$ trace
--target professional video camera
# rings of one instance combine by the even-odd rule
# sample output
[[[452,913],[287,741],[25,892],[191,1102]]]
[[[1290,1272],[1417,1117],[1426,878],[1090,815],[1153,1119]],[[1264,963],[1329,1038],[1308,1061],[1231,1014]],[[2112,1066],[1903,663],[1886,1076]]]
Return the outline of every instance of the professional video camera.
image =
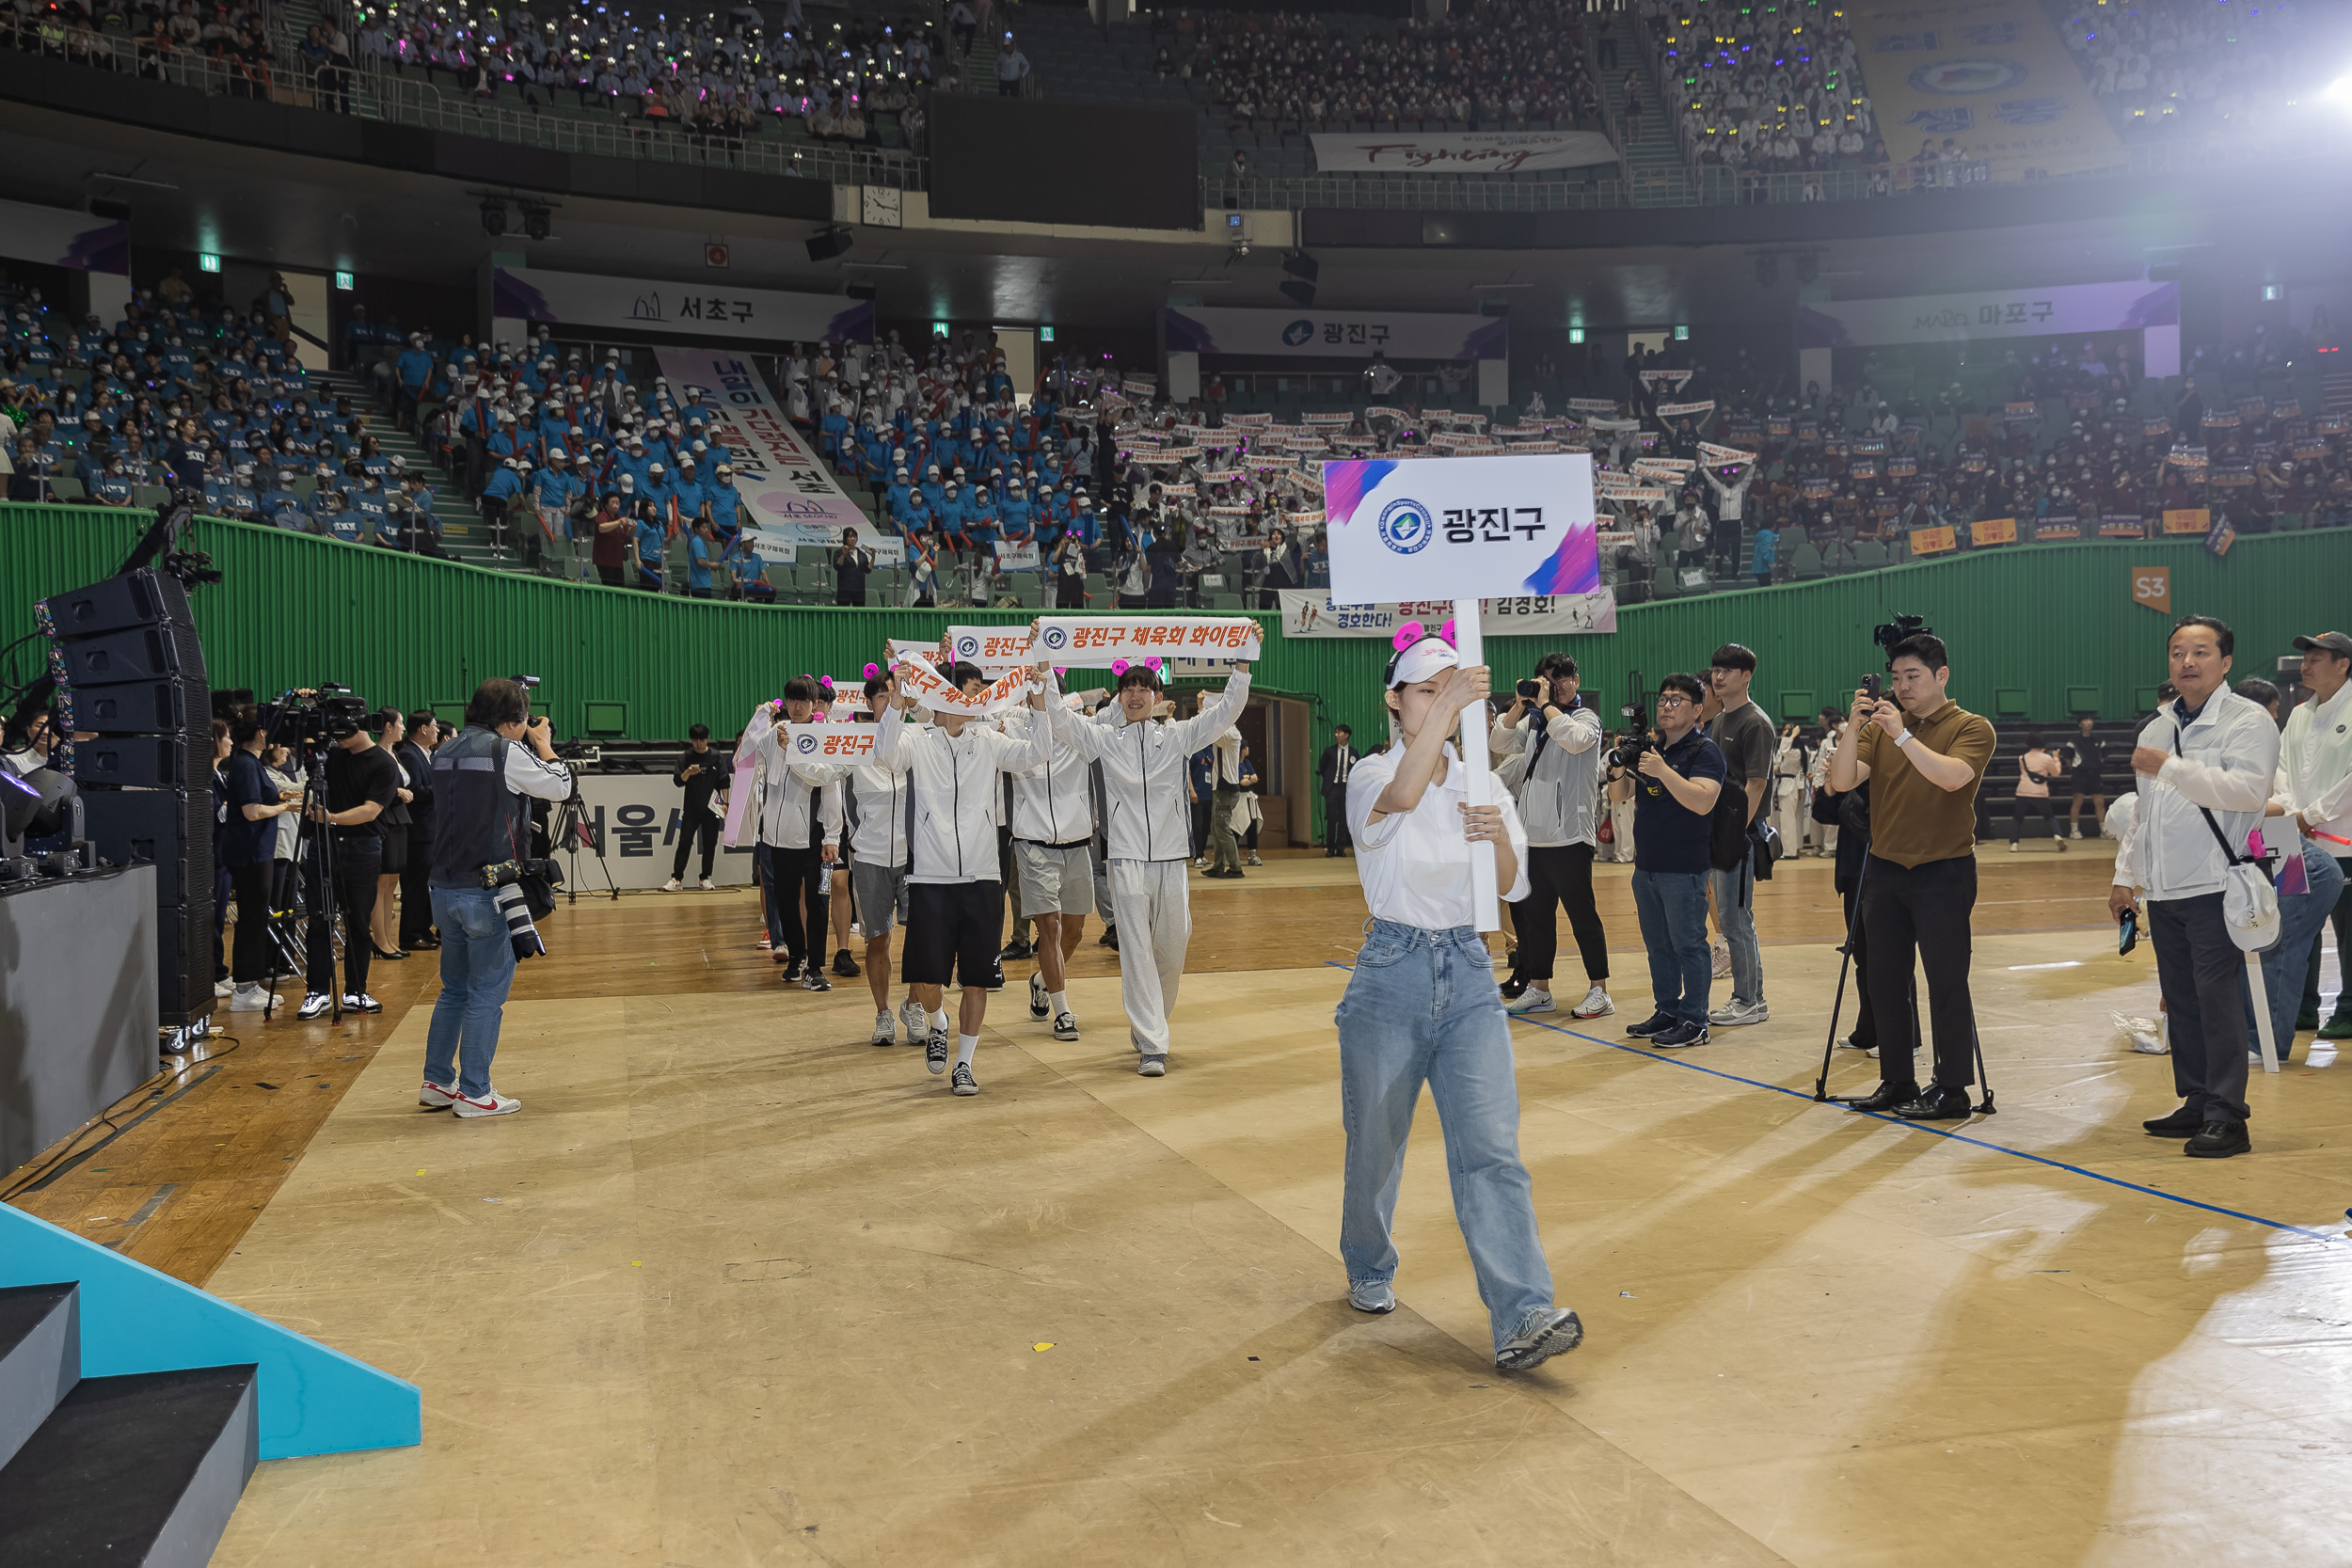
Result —
[[[1627,726],[1618,743],[1609,755],[1609,764],[1613,768],[1630,769],[1638,766],[1640,757],[1651,745],[1646,701],[1646,685],[1642,673],[1636,669],[1629,673],[1627,702],[1619,709]]]
[[[365,702],[344,688],[328,684],[310,689],[286,692],[277,703],[262,705],[259,711],[271,745],[287,747],[298,752],[325,750],[360,732],[368,713]]]

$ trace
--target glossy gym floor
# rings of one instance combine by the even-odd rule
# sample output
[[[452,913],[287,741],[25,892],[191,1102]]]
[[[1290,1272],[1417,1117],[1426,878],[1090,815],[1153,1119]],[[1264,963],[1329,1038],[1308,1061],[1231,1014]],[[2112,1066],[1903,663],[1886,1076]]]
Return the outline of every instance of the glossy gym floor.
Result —
[[[2174,1106],[2168,1060],[2133,1053],[2108,1015],[2155,1011],[2153,959],[2117,957],[2104,910],[2109,846],[2041,842],[2013,856],[1985,845],[1974,992],[1999,1114],[1933,1130],[1855,1116],[1812,1101],[1837,977],[1837,909],[1825,862],[1788,862],[1757,896],[1772,1020],[1670,1058],[1624,1042],[1648,994],[1623,866],[1600,871],[1620,1016],[1582,1024],[1562,1013],[1515,1024],[1526,1157],[1561,1301],[1582,1313],[1586,1346],[1528,1376],[1498,1375],[1449,1200],[1434,1112],[1425,1102],[1399,1207],[1400,1310],[1377,1320],[1349,1310],[1336,1251],[1341,1142],[1332,1015],[1363,920],[1351,863],[1286,851],[1239,883],[1194,881],[1195,935],[1166,1080],[1134,1075],[1111,954],[1087,940],[1071,990],[1087,1037],[1063,1044],[1025,1016],[1024,962],[991,1006],[975,1100],[954,1100],[911,1048],[874,1049],[864,981],[818,996],[778,986],[748,893],[642,895],[559,909],[510,1003],[495,1080],[524,1113],[463,1124],[413,1102],[436,969],[429,954],[375,967],[381,1017],[304,1024],[236,1014],[230,1041],[16,1202],[422,1385],[421,1448],[264,1465],[215,1560],[223,1564],[1280,1563],[2329,1564],[2352,1562],[2342,1503],[2352,1477],[2352,1065],[2253,1076],[2252,1157],[2193,1163],[2137,1124]],[[1831,1091],[1867,1086],[1876,1064],[1840,1051]]]

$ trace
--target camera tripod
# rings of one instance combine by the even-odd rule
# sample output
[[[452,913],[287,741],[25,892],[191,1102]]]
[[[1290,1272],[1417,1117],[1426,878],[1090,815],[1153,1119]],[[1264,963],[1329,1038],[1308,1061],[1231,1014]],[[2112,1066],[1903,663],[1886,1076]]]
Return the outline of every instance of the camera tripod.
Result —
[[[604,877],[611,899],[618,901],[621,895],[610,870],[600,837],[591,826],[574,770],[572,793],[557,807],[549,827],[549,849],[564,853],[569,858],[571,874],[564,882],[567,904],[576,905],[578,897],[577,856],[583,845],[592,852]]]
[[[1827,1091],[1827,1080],[1837,1038],[1837,1023],[1842,1011],[1848,975],[1853,961],[1855,929],[1861,920],[1864,889],[1871,858],[1866,847],[1861,869],[1856,876],[1852,913],[1848,922],[1846,935],[1838,949],[1841,956],[1839,975],[1827,1032],[1822,1061],[1813,1099],[1818,1103],[1852,1104],[1868,1096],[1831,1096]],[[1970,1028],[1979,1083],[1983,1090],[1981,1101],[1972,1108],[1972,1114],[1987,1116],[1997,1114],[1994,1093],[1990,1085],[1972,1007]],[[1919,1027],[1915,977],[1906,985],[1914,1053],[1929,1045]]]

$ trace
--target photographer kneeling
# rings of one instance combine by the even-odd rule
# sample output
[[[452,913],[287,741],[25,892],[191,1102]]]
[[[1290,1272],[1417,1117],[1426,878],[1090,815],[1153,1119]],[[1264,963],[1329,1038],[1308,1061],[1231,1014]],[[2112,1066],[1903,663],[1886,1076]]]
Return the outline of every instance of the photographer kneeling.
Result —
[[[1707,936],[1707,906],[1711,814],[1724,785],[1725,768],[1721,751],[1697,726],[1706,689],[1695,675],[1676,673],[1663,677],[1658,696],[1656,742],[1636,731],[1622,745],[1640,749],[1629,767],[1624,749],[1612,757],[1611,799],[1635,803],[1633,895],[1651,974],[1655,1006],[1652,1016],[1625,1032],[1659,1047],[1689,1047],[1708,1043],[1711,967]]]
[[[1842,794],[1869,780],[1872,842],[1860,877],[1859,911],[1882,1067],[1881,1086],[1853,1108],[1915,1120],[1960,1119],[1969,1115],[1975,1034],[1968,983],[1976,881],[1974,800],[1996,739],[1990,722],[1952,703],[1946,694],[1949,673],[1944,642],[1920,631],[1893,642],[1888,652],[1892,699],[1878,695],[1876,678],[1854,692],[1849,738],[1830,758],[1829,786]],[[1927,971],[1935,1081],[1923,1091],[1917,1082],[1913,1027],[1914,965]]]
[[[529,796],[555,802],[570,798],[574,785],[570,768],[555,758],[547,720],[529,715],[529,689],[516,680],[493,677],[482,683],[468,705],[463,731],[436,750],[431,762],[437,809],[429,891],[435,924],[439,930],[442,990],[431,1018],[420,1102],[433,1109],[451,1107],[459,1117],[500,1116],[520,1110],[520,1101],[496,1093],[489,1081],[503,1007],[517,963],[507,918],[485,872],[531,854]]]

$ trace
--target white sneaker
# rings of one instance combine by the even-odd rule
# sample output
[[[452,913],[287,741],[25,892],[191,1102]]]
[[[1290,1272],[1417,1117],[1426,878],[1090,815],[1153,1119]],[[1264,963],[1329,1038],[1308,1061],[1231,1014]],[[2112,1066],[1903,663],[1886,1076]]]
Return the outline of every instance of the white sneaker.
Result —
[[[662,885],[661,891],[668,892],[681,891],[683,885],[680,879],[674,876]]]
[[[467,1118],[503,1116],[517,1112],[522,1107],[519,1101],[498,1093],[494,1088],[479,1099],[459,1095],[453,1100],[452,1108],[455,1117]]]
[[[1556,1011],[1555,1000],[1549,991],[1531,988],[1506,1005],[1506,1012],[1514,1016],[1521,1016],[1536,1013],[1548,1013]]]
[[[898,1038],[895,1016],[887,1010],[878,1012],[869,1043],[877,1047],[888,1047],[896,1044]]]
[[[1710,972],[1713,978],[1725,978],[1731,974],[1730,957],[1727,942],[1710,942]]]
[[[710,878],[706,877],[699,879],[698,888],[702,891],[715,891],[715,884]]]
[[[229,1010],[233,1012],[262,1011],[278,1001],[280,997],[263,990],[259,982],[236,986],[230,999]]]
[[[429,1109],[437,1110],[449,1108],[459,1100],[458,1087],[454,1081],[446,1085],[436,1085],[429,1079],[425,1079],[419,1091],[419,1103]]]
[[[1602,987],[1596,985],[1589,990],[1585,998],[1572,1009],[1571,1016],[1581,1021],[1613,1015],[1615,1011],[1613,1000]]]
[[[296,1016],[298,1020],[307,1021],[313,1020],[326,1014],[332,1006],[333,998],[326,993],[309,993],[297,1009]]]
[[[1736,1026],[1769,1022],[1769,1005],[1761,999],[1751,1004],[1742,1004],[1735,1000],[1709,1013],[1709,1026]]]

